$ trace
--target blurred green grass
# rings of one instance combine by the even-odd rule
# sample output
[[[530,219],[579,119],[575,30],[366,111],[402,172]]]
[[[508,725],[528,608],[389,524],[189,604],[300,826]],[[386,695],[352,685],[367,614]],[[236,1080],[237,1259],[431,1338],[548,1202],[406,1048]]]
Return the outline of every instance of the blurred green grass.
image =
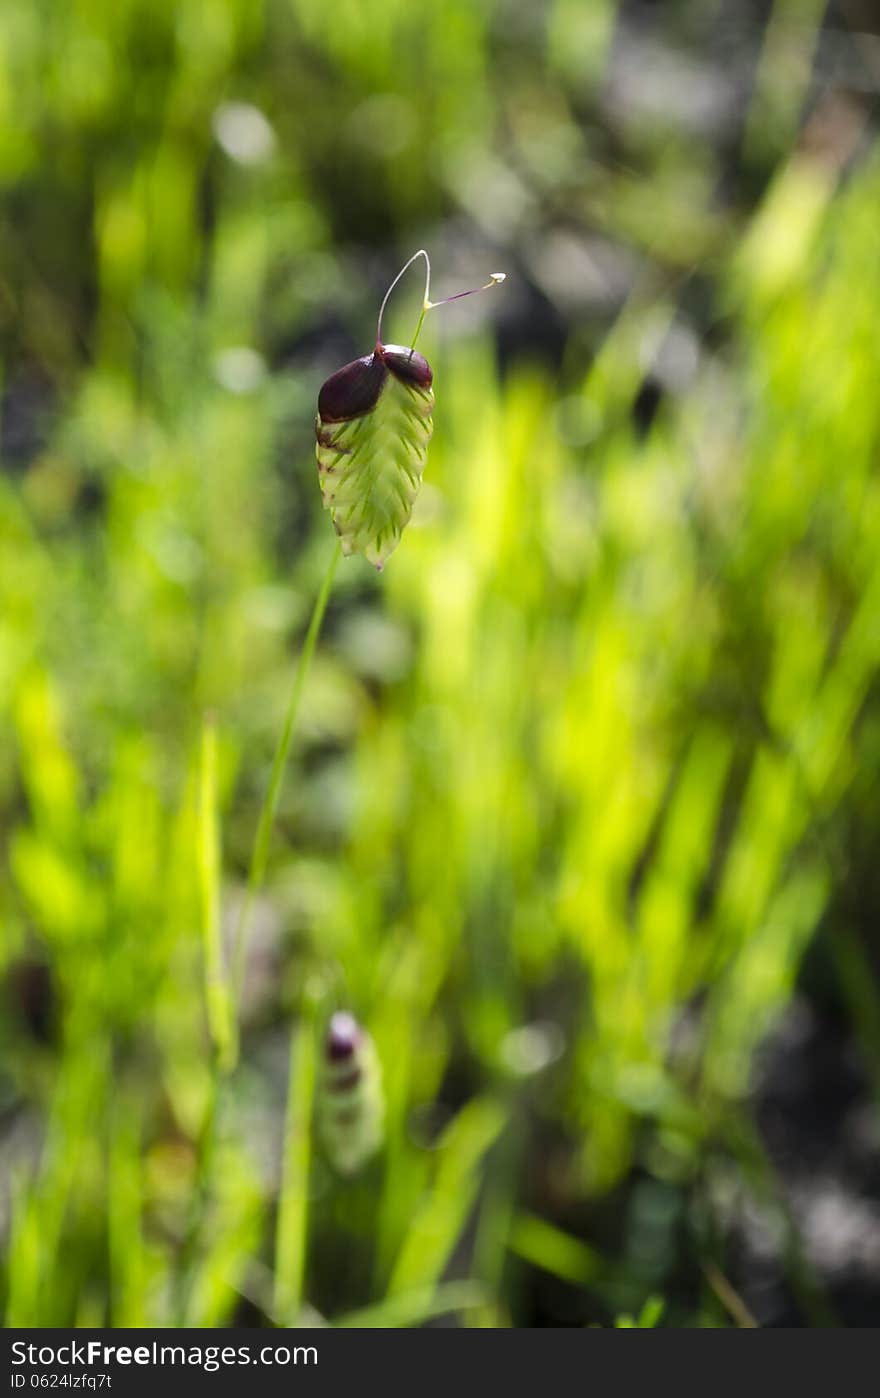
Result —
[[[751,1118],[753,1057],[791,1000],[809,948],[824,938],[840,999],[870,1075],[880,1036],[870,948],[851,909],[870,879],[877,810],[880,542],[877,217],[880,165],[856,103],[832,91],[799,137],[821,7],[776,6],[741,129],[740,196],[720,199],[724,149],[618,93],[624,115],[609,116],[608,67],[620,17],[614,4],[384,4],[86,3],[12,2],[0,12],[0,598],[0,817],[4,823],[0,1139],[7,1324],[415,1323],[454,1311],[473,1323],[722,1324],[730,1319],[704,1271],[728,1271],[724,1216],[713,1201],[731,1180],[780,1224],[790,1285],[808,1324],[828,1320],[828,1303]],[[311,432],[316,389],[327,371],[367,346],[383,281],[421,243],[433,248],[437,281],[507,269],[510,281],[476,317],[429,324],[424,347],[436,371],[435,433],[418,517],[380,580],[358,559],[341,566],[283,798],[244,980],[242,1060],[223,1097],[209,1170],[202,1178],[198,1144],[212,1090],[211,1045],[230,1033],[215,970],[236,912],[296,655],[333,539],[316,490]],[[380,1159],[347,1184],[310,1147],[310,987],[368,1024],[383,1063],[387,1136]],[[290,1031],[296,1079],[277,1260],[274,1252]],[[661,401],[648,426],[639,417],[647,380]],[[682,309],[705,305],[706,335]],[[672,7],[685,36],[695,7]]]

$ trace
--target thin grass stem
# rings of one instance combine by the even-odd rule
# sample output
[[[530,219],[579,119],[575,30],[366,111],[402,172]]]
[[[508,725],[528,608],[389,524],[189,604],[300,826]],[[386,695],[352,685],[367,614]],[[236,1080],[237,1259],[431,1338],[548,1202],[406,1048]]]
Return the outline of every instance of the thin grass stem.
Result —
[[[251,860],[247,887],[236,931],[233,948],[233,990],[235,1007],[239,1004],[242,985],[247,942],[255,904],[264,882],[271,842],[272,831],[301,700],[316,646],[341,551],[338,543],[334,549],[315,603],[293,681],[286,717],[274,756],[269,785],[259,818]]]
[[[237,1063],[239,1047],[238,1015],[247,941],[255,903],[264,882],[274,821],[302,696],[314,654],[341,551],[336,544],[316,598],[294,676],[285,721],[275,751],[269,785],[259,818],[249,870],[248,883],[233,942],[231,984],[226,980],[220,935],[219,900],[220,863],[216,810],[216,735],[209,719],[203,729],[200,767],[198,856],[208,1020],[212,1039],[212,1059],[208,1096],[197,1143],[196,1178],[179,1261],[175,1305],[180,1325],[190,1321],[195,1266],[211,1184],[224,1085]],[[296,1267],[289,1259],[286,1263],[289,1290]]]

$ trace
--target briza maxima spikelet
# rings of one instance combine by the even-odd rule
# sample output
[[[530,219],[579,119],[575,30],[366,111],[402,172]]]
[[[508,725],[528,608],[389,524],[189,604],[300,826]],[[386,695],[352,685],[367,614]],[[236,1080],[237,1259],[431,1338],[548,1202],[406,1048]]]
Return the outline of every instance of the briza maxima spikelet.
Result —
[[[345,366],[330,377],[320,391],[316,424],[318,473],[325,508],[329,509],[345,555],[361,553],[380,570],[398,543],[411,515],[425,466],[432,430],[433,396],[431,367],[422,355],[405,347],[377,343],[374,352]]]
[[[338,1012],[332,1016],[325,1037],[320,1067],[318,1103],[320,1137],[327,1157],[338,1173],[348,1176],[355,1174],[377,1151],[382,1142],[384,1109],[379,1062],[372,1039],[351,1014]]]
[[[324,507],[328,509],[345,555],[362,554],[379,570],[396,547],[412,513],[425,466],[433,427],[433,371],[425,358],[414,347],[428,310],[503,283],[504,273],[493,273],[485,286],[462,292],[435,303],[430,302],[430,260],[422,249],[409,260],[387,290],[379,314],[374,352],[342,367],[325,382],[320,391],[315,425],[319,481]],[[420,257],[425,259],[427,272],[422,310],[411,347],[383,344],[382,319],[391,292],[408,268]]]

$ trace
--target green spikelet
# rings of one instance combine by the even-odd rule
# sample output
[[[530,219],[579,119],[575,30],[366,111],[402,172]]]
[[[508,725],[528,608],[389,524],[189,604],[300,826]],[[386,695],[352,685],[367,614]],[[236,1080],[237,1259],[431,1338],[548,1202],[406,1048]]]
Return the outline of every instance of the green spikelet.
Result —
[[[329,510],[345,554],[363,554],[379,571],[397,545],[411,515],[425,465],[432,428],[433,399],[432,372],[424,357],[409,348],[377,344],[374,353],[345,366],[325,382],[320,392],[316,425],[318,472],[324,507]]]
[[[348,1176],[355,1174],[375,1153],[382,1142],[384,1109],[379,1062],[372,1039],[349,1013],[336,1013],[330,1020],[321,1061],[318,1102],[319,1133],[327,1157],[339,1173]]]
[[[374,352],[348,364],[331,376],[320,389],[316,422],[318,472],[324,507],[329,510],[345,555],[361,553],[380,571],[396,546],[411,517],[423,472],[432,431],[433,375],[427,360],[414,348],[428,311],[498,285],[506,279],[503,273],[491,273],[489,282],[434,302],[430,300],[431,260],[422,248],[409,259],[388,288],[379,311]],[[426,275],[423,305],[411,347],[383,344],[381,320],[390,296],[403,275],[419,258],[425,261]]]

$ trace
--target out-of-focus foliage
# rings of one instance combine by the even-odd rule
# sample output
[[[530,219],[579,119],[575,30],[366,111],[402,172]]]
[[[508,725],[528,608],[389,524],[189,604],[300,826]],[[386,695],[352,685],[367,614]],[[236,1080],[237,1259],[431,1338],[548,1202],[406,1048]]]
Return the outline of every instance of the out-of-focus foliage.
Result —
[[[852,1243],[836,1273],[808,1186],[822,1178],[843,1211],[836,1237],[880,1238],[879,1205],[840,1194],[832,1153],[792,1186],[753,1120],[756,1054],[793,1000],[826,1008],[863,1077],[858,1128],[876,1142],[880,1006],[872,973],[880,828],[880,396],[880,170],[869,117],[878,61],[869,5],[655,6],[590,2],[302,0],[8,0],[0,9],[0,871],[0,1196],[5,1314],[9,1324],[332,1322],[405,1326],[454,1311],[476,1324],[716,1324],[788,1305],[808,1324],[828,1319],[827,1282],[880,1286],[880,1247]],[[310,681],[244,977],[242,1057],[223,1102],[209,1171],[199,1155],[215,1043],[232,1032],[211,969],[234,919],[296,654],[333,540],[316,485],[314,395],[328,372],[368,344],[380,295],[398,266],[417,246],[431,247],[438,293],[504,268],[504,291],[431,316],[422,344],[436,373],[435,440],[413,523],[380,580],[362,558],[343,562]],[[311,1142],[315,1002],[354,1010],[378,1047],[386,1101],[384,1150],[357,1180],[339,1180]],[[294,1079],[278,1228],[287,1061]],[[390,308],[405,343],[416,291]],[[223,856],[219,891],[210,849],[218,826]]]

